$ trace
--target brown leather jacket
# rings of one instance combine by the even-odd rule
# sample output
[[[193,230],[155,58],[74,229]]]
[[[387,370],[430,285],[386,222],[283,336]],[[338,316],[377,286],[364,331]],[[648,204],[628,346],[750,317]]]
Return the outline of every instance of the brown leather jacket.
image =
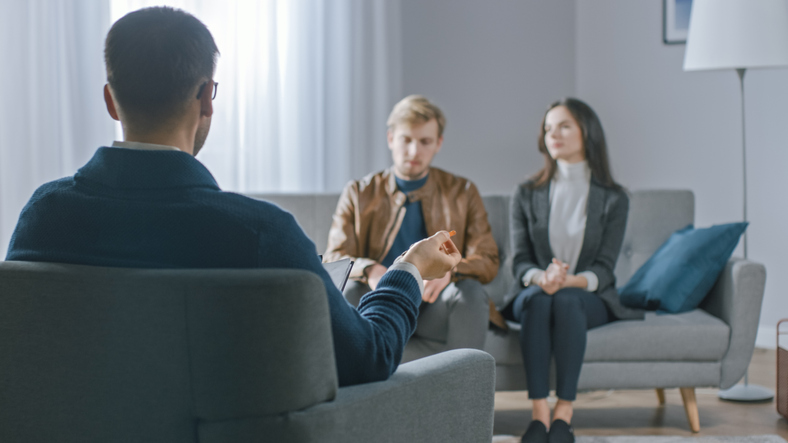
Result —
[[[382,261],[388,253],[401,226],[405,213],[406,194],[397,189],[393,170],[389,168],[348,184],[343,191],[334,214],[324,261],[330,262],[347,257],[355,261],[350,277],[364,281],[364,269],[373,264]],[[452,239],[464,257],[452,272],[452,281],[467,278],[474,278],[484,284],[490,282],[496,276],[499,266],[498,249],[493,237],[482,199],[475,185],[470,181],[436,168],[430,168],[428,181],[421,188],[406,195],[412,201],[421,201],[426,229],[430,236],[440,230],[454,230],[458,232]]]

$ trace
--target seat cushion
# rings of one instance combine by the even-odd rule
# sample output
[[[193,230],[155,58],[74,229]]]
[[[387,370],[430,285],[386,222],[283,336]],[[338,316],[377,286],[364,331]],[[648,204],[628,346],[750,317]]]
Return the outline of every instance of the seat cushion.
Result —
[[[728,347],[730,327],[721,320],[700,309],[679,314],[660,314],[648,311],[643,321],[617,321],[589,331],[585,361],[716,361],[722,358]]]
[[[659,314],[652,312],[647,312],[644,320],[616,321],[589,331],[585,358],[584,362],[649,361],[720,361],[728,347],[730,328],[723,321],[700,309],[691,311],[679,314]],[[523,365],[519,342],[520,325],[509,321],[510,331],[505,335],[488,332],[484,350],[494,356],[497,365]]]

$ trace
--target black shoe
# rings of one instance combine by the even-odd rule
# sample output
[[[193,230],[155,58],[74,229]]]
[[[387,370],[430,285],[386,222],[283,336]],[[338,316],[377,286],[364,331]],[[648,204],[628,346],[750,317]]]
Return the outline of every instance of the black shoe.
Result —
[[[560,419],[558,419],[552,422],[548,436],[547,443],[575,443],[574,431],[571,425]]]
[[[537,420],[533,420],[529,425],[524,435],[522,436],[521,441],[523,443],[547,443],[548,439],[548,435],[546,426],[541,421]]]

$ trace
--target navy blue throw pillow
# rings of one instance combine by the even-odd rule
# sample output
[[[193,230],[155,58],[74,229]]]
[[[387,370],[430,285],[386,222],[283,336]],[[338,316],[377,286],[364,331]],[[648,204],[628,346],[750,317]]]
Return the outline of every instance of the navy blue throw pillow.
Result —
[[[677,313],[689,311],[697,307],[710,290],[729,259],[748,223],[743,222],[712,226],[701,229],[694,229],[692,225],[675,232],[671,236],[632,277],[623,288],[619,290],[620,300],[625,306],[671,313]]]

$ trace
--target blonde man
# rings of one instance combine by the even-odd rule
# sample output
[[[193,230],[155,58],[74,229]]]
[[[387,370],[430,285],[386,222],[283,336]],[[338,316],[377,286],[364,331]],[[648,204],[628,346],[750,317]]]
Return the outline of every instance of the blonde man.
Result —
[[[496,276],[499,266],[498,249],[492,236],[485,209],[477,188],[471,181],[431,166],[432,159],[441,149],[446,121],[442,111],[423,96],[411,95],[397,103],[389,116],[387,138],[393,161],[392,167],[347,184],[341,196],[334,214],[324,261],[332,261],[346,257],[356,260],[344,296],[353,305],[364,304],[363,295],[376,288],[380,280],[394,260],[412,244],[441,230],[455,230],[457,234],[453,239],[463,257],[459,264],[440,278],[426,281],[416,331],[406,347],[403,362],[450,349],[483,348],[489,313],[487,296],[482,286]]]

